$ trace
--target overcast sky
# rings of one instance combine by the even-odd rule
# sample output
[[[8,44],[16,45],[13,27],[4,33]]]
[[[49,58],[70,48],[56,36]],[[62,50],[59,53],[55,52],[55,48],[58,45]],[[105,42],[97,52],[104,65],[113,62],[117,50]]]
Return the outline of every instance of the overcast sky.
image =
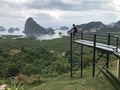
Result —
[[[4,26],[5,28],[12,27],[17,27],[23,30],[25,22],[28,17],[33,17],[33,18],[36,22],[42,26],[47,27],[56,27],[63,26],[65,25],[70,27],[73,23],[77,24],[87,23],[91,21],[101,21],[105,24],[108,24],[112,22],[118,22],[116,21],[120,20],[120,0],[0,0],[0,26]]]

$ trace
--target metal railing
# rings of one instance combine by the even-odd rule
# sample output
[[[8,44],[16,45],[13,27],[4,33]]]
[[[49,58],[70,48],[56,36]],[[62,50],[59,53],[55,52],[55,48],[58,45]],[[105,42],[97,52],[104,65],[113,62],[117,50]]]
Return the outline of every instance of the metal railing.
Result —
[[[118,49],[119,47],[120,49],[120,35],[119,35],[112,33],[92,33],[88,32],[90,33],[86,32],[78,32],[80,33],[76,33],[76,40],[80,40],[78,39],[85,40],[92,41],[92,42],[105,44],[108,45],[115,46],[116,48],[116,52]]]
[[[91,43],[92,41],[93,45],[93,71],[92,75],[93,77],[95,76],[95,72],[96,64],[98,61],[96,55],[96,44],[106,44],[102,46],[106,46],[106,45],[115,47],[114,50],[115,48],[115,52],[119,53],[118,50],[120,50],[119,47],[120,49],[120,36],[116,34],[112,33],[92,33],[88,32],[90,33],[86,32],[79,32],[75,34],[75,35],[74,37],[72,32],[71,34],[70,45],[71,54],[70,52],[71,67],[71,78],[73,73],[72,72],[73,68],[72,70],[73,60],[73,58],[72,53],[73,55],[72,50],[73,52],[72,47],[72,42],[75,42],[76,40],[80,41],[78,40],[83,40],[84,43],[84,40],[88,41],[89,44],[89,42]],[[80,58],[81,56],[80,60],[81,59],[80,63],[81,61],[81,75],[82,77],[83,70],[83,66],[82,68],[83,64],[82,66],[83,60],[83,46],[81,43],[80,55],[81,53]],[[106,57],[106,62],[103,67],[106,66],[108,69],[109,65],[109,52],[106,52],[107,56]],[[101,58],[103,56],[104,52],[103,52],[100,57]],[[116,53],[115,55],[118,57]]]

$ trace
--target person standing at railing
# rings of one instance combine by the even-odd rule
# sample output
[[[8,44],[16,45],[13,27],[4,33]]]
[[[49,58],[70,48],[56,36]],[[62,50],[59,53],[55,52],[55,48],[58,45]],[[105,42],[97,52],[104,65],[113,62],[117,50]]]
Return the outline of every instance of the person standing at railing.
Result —
[[[73,40],[77,39],[76,38],[75,36],[78,31],[78,30],[75,24],[73,24],[72,31],[73,36]]]

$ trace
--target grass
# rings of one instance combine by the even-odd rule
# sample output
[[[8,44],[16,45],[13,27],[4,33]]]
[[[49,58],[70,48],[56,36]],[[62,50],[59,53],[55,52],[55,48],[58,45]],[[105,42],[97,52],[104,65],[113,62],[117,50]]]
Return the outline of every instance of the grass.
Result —
[[[67,77],[63,76],[62,76],[52,79],[51,78],[47,81],[41,84],[42,85],[35,86],[31,88],[27,89],[28,90],[103,90],[101,89],[106,90],[114,90],[114,89],[108,81],[103,77],[97,77],[93,78],[89,77],[85,78],[87,77],[79,78],[72,78],[65,76]]]
[[[25,90],[115,90],[113,86],[111,84],[104,76],[103,74],[102,76],[102,72],[99,76],[100,77],[94,77],[93,79],[92,74],[91,67],[87,67],[89,68],[84,69],[83,75],[84,73],[83,77],[79,77],[79,75],[80,71],[78,71],[74,72],[73,77],[74,78],[70,78],[70,73],[65,74],[57,76],[58,77],[51,77],[45,78],[41,78],[42,82],[39,84],[32,86],[27,86]],[[115,71],[115,67],[110,67],[110,68],[114,74]]]

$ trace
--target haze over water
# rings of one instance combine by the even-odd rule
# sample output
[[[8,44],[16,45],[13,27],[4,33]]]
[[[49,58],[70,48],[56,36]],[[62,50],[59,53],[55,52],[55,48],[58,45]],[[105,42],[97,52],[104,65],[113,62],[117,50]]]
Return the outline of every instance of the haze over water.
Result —
[[[54,32],[56,33],[52,35],[50,34],[42,34],[32,35],[34,36],[39,40],[48,40],[57,38],[61,38],[63,36],[68,36],[67,31],[69,30],[55,30]],[[26,37],[28,36],[24,34],[23,31],[19,30],[20,31],[15,31],[12,33],[8,33],[8,31],[0,32],[0,36],[7,35],[15,35],[25,37]],[[60,31],[62,34],[59,34]]]

